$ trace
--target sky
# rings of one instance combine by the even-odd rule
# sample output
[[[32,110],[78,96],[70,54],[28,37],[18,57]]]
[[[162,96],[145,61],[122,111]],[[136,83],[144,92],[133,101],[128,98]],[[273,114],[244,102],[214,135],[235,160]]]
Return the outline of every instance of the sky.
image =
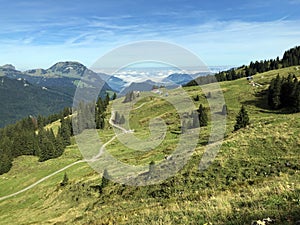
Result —
[[[117,47],[139,41],[148,40],[166,41],[184,47],[198,56],[206,65],[213,66],[230,65],[237,66],[247,64],[253,60],[276,58],[292,47],[300,45],[300,0],[263,0],[241,1],[233,0],[229,1],[173,0],[160,1],[156,0],[84,0],[0,0],[0,65],[13,64],[17,69],[22,70],[37,68],[47,68],[59,61],[77,61],[89,66],[106,53]]]

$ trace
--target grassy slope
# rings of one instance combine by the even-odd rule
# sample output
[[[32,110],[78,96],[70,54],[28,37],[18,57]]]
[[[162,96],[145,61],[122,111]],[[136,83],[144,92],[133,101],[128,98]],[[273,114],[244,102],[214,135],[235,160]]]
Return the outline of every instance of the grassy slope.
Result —
[[[260,92],[267,88],[268,81],[279,73],[283,75],[293,72],[299,77],[300,73],[295,67],[291,67],[254,76],[254,81],[264,86],[252,88],[245,79],[221,83],[229,111],[227,126],[226,138],[216,159],[206,172],[198,172],[198,165],[205,147],[199,145],[189,163],[174,177],[169,179],[161,185],[154,185],[147,187],[130,187],[112,183],[104,189],[102,196],[92,187],[100,183],[101,177],[84,162],[66,170],[71,182],[65,187],[58,186],[64,173],[56,175],[33,189],[10,199],[0,202],[0,224],[77,224],[85,223],[104,224],[114,223],[121,224],[202,224],[209,222],[216,224],[250,224],[251,220],[269,217],[276,219],[278,224],[293,224],[294,220],[299,220],[300,202],[299,168],[300,136],[300,127],[299,114],[283,114],[279,112],[270,111],[266,106],[265,96]],[[0,196],[12,193],[25,187],[42,177],[80,158],[80,153],[75,144],[68,148],[62,157],[39,164],[36,157],[20,157],[14,161],[13,169],[8,173],[0,176]],[[166,140],[160,149],[146,154],[131,152],[116,141],[106,148],[119,159],[132,163],[146,163],[152,160],[159,160],[165,155],[170,153],[177,143],[174,134],[168,132]],[[147,127],[147,120],[153,115],[153,107],[169,108],[160,101],[154,99],[132,114],[137,118],[131,123],[140,137],[146,138],[149,134],[143,126]],[[251,124],[248,128],[232,133],[235,117],[241,105],[245,104],[250,116]],[[113,136],[112,130],[108,127],[107,130],[98,132],[104,141]],[[185,90],[192,96],[200,93],[200,87],[190,87]],[[201,132],[201,142],[205,142],[209,128],[204,128]],[[175,115],[169,114],[165,118],[176,121]],[[176,129],[177,124],[172,124],[171,129]],[[163,115],[163,111],[158,111],[158,115]],[[206,103],[202,97],[201,102]]]

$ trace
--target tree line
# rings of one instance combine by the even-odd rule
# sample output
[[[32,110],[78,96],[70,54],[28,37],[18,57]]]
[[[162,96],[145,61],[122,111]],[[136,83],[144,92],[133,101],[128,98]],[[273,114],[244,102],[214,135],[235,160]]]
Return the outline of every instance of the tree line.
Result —
[[[300,112],[300,83],[295,75],[289,74],[288,77],[281,77],[280,78],[279,73],[276,78],[272,79],[268,90],[268,102],[269,106],[273,109],[280,109],[285,108],[289,109],[293,112]]]
[[[71,142],[70,138],[72,134],[71,125],[71,119],[69,118],[66,119],[62,117],[61,120],[61,125],[58,129],[57,134],[54,133],[53,129],[46,129],[40,124],[38,124],[37,119],[32,117],[28,117],[12,125],[9,125],[4,128],[0,130],[0,174],[8,172],[11,168],[13,159],[19,156],[24,155],[29,155],[38,156],[40,162],[45,161],[49,159],[58,157],[62,155],[66,146],[68,146]]]
[[[256,74],[287,67],[300,65],[300,46],[296,47],[286,51],[280,60],[278,56],[276,59],[264,60],[254,62],[250,62],[249,66],[242,66],[238,68],[234,68],[224,71],[218,73],[214,75],[201,76],[183,86],[194,86],[206,84],[215,82],[228,81],[239,79],[244,77],[248,77],[252,76]]]
[[[104,129],[105,125],[106,110],[110,100],[108,93],[105,98],[103,98],[99,97],[96,102],[88,102],[80,101],[76,107],[74,109],[75,113],[76,111],[76,116],[74,116],[73,121],[73,125],[74,135],[79,134],[86,129]],[[112,99],[116,99],[116,95],[114,94]]]
[[[39,157],[39,161],[42,162],[54,158],[56,158],[62,155],[66,146],[71,145],[71,137],[75,134],[73,124],[78,123],[75,127],[80,129],[81,132],[83,129],[92,128],[103,129],[105,125],[105,111],[110,99],[108,95],[103,99],[99,97],[96,103],[85,103],[83,102],[79,103],[78,107],[73,109],[76,113],[72,115],[72,108],[65,108],[62,112],[45,117],[40,115],[36,118],[30,116],[19,121],[13,124],[0,129],[0,175],[7,172],[11,169],[13,160],[15,158],[22,155],[30,155]],[[45,126],[60,119],[60,125],[55,133],[52,128],[47,129]],[[71,115],[74,117],[72,122]],[[91,112],[94,113],[91,117]]]

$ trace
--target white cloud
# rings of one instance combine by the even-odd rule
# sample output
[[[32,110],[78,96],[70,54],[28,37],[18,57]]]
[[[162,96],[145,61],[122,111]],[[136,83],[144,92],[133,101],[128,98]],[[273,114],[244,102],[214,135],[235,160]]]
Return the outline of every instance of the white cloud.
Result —
[[[181,25],[169,23],[163,24],[144,23],[139,26],[134,24],[128,25],[123,25],[119,22],[112,22],[105,18],[99,18],[71,20],[63,22],[56,22],[46,21],[40,24],[20,24],[11,27],[7,26],[1,29],[0,33],[3,34],[16,31],[23,33],[23,37],[18,36],[14,38],[1,37],[0,42],[1,50],[0,61],[2,64],[7,63],[14,63],[18,68],[25,69],[37,67],[46,67],[57,61],[64,60],[76,60],[84,63],[88,66],[90,65],[106,52],[115,47],[135,41],[146,40],[156,40],[169,41],[180,45],[187,48],[197,54],[207,65],[233,65],[246,64],[251,60],[273,58],[278,55],[282,55],[283,51],[298,44],[300,33],[299,27],[300,21],[287,20],[283,18],[275,21],[263,22],[221,21],[216,20],[197,25]],[[46,30],[49,25],[52,29]]]

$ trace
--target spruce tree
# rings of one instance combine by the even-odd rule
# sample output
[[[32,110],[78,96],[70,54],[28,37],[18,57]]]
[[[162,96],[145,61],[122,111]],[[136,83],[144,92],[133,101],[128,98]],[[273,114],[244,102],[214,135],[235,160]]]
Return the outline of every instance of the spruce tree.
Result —
[[[107,92],[104,103],[105,104],[105,108],[108,106],[110,99],[109,95]]]
[[[186,133],[187,129],[188,129],[187,126],[187,121],[185,120],[183,120],[181,126],[181,131],[182,133]]]
[[[127,93],[123,102],[123,103],[127,103],[133,101],[135,99],[135,95],[133,91],[131,91]]]
[[[281,105],[281,88],[282,80],[278,74],[276,78],[272,80],[270,86],[269,85],[268,96],[268,102],[269,106],[273,109],[279,109]]]
[[[280,94],[280,98],[281,106],[284,107],[288,107],[292,105],[293,97],[294,88],[294,84],[292,74],[289,74],[287,78],[284,78],[282,83],[281,85]]]
[[[188,129],[193,128],[198,128],[200,126],[199,123],[199,113],[197,111],[193,111],[191,115],[191,119],[193,119],[187,123],[188,127]]]
[[[103,193],[103,189],[110,183],[110,177],[108,173],[107,169],[104,169],[104,170],[101,182],[99,189],[100,194]]]
[[[64,186],[68,184],[69,179],[67,174],[65,171],[64,176],[62,182],[59,184],[62,186]]]
[[[105,111],[105,108],[104,103],[101,97],[99,97],[96,104],[97,110],[96,111],[101,114]]]
[[[201,103],[198,110],[199,126],[201,127],[209,125],[208,124],[208,117],[206,111]]]
[[[70,140],[71,134],[71,130],[70,123],[69,119],[64,119],[62,116],[61,121],[60,133],[58,135],[62,137],[64,147],[65,147],[71,144],[71,138]]]
[[[125,118],[123,114],[122,114],[119,121],[119,124],[125,124]]]
[[[294,97],[293,110],[295,113],[300,112],[300,82],[298,82],[297,86],[294,93]]]
[[[248,113],[247,112],[244,106],[242,106],[239,113],[236,118],[236,123],[234,127],[235,132],[236,131],[242,128],[244,128],[248,125],[250,124],[249,119]]]
[[[8,155],[7,154],[3,154],[2,152],[0,160],[0,175],[4,173],[6,173],[11,169],[12,165],[12,161]]]
[[[12,149],[14,149],[10,140],[9,141],[9,137],[0,135],[0,175],[9,171],[12,166],[12,160],[13,158],[11,153]]]
[[[200,99],[199,100],[199,95],[197,95],[194,97],[194,101],[199,101]]]
[[[228,111],[227,105],[225,104],[224,103],[221,114],[223,115],[227,115]]]

